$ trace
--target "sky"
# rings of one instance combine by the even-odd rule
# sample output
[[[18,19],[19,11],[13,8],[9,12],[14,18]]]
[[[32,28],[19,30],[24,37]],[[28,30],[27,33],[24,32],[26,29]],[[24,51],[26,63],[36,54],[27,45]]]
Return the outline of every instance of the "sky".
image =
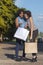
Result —
[[[43,0],[16,0],[15,2],[15,6],[16,4],[19,8],[23,8],[21,7],[28,9],[26,10],[30,10],[32,14],[34,23],[37,28],[38,28],[40,32],[43,32]]]

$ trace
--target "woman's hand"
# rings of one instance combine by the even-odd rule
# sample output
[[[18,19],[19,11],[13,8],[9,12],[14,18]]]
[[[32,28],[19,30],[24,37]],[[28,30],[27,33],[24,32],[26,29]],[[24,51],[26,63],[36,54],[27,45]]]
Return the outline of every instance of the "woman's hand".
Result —
[[[33,40],[31,36],[30,38],[30,42],[33,42]]]
[[[27,26],[26,24],[24,28],[26,28],[27,30]]]
[[[30,39],[32,39],[32,36],[30,36]]]
[[[19,23],[19,26],[23,24],[21,23]]]

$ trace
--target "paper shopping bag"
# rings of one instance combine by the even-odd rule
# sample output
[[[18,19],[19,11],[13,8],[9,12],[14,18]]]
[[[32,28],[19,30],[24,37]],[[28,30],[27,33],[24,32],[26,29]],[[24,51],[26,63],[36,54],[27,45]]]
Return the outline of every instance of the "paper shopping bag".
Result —
[[[30,43],[25,43],[25,53],[37,53],[38,52],[37,47],[37,42],[32,42]]]
[[[26,41],[27,37],[29,33],[30,32],[26,29],[19,27],[18,28],[15,34],[14,33],[14,37],[22,40]]]

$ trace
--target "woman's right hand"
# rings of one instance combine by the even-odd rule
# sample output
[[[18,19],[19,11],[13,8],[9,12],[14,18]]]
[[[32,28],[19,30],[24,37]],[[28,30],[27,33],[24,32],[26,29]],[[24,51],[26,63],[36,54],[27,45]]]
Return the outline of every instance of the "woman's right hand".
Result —
[[[19,23],[19,26],[23,24],[21,23]]]
[[[32,39],[32,36],[30,36],[30,39]]]
[[[30,36],[30,42],[33,42],[32,36]]]

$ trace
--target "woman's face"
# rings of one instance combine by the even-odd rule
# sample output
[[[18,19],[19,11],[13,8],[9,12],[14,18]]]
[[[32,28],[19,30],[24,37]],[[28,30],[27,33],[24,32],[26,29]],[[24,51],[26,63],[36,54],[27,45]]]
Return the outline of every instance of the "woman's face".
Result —
[[[24,14],[24,16],[27,20],[28,19],[28,15],[26,14]]]
[[[22,12],[18,15],[22,18],[23,17],[24,13]]]

